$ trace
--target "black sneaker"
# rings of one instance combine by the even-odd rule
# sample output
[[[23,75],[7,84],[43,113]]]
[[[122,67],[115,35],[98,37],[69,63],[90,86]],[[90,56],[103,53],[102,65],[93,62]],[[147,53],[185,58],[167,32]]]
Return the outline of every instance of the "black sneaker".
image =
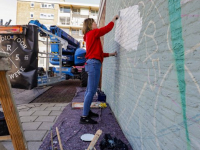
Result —
[[[93,118],[91,117],[96,118],[100,116],[98,114],[93,112],[90,110],[88,116],[88,117]]]
[[[97,121],[94,120],[87,116],[88,117],[82,117],[80,118],[80,122],[78,123],[83,124],[97,124]]]

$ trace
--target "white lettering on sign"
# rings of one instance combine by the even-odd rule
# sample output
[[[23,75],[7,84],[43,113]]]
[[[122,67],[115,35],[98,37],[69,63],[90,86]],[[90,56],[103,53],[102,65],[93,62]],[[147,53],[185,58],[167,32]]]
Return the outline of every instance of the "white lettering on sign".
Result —
[[[137,50],[137,49],[139,42],[139,38],[142,27],[142,17],[140,17],[139,6],[137,5],[136,5],[120,10],[120,14],[119,18],[116,23],[115,36],[115,41],[117,42],[128,51]]]
[[[21,65],[20,69],[23,73],[25,69],[25,67],[24,69]]]
[[[24,49],[28,47],[27,46],[21,38],[17,38],[16,40],[18,44],[19,43]]]
[[[21,65],[20,69],[15,72],[15,73],[8,75],[10,78],[11,79],[12,79],[16,78],[22,74],[23,71],[24,73],[25,67],[24,69]]]
[[[17,37],[13,40],[15,41],[21,45],[24,49],[28,47],[27,46],[23,40],[22,38]],[[1,36],[0,39],[0,43],[4,41],[8,41],[14,38],[14,36],[9,35],[7,36]],[[8,49],[7,50],[8,52]]]
[[[10,35],[6,36],[2,36],[0,40],[0,42],[12,39]]]
[[[24,58],[24,60],[29,60],[29,59],[28,55],[25,55]]]
[[[11,51],[11,45],[7,45],[7,51]]]
[[[16,54],[16,59],[14,60],[19,60],[19,54]]]

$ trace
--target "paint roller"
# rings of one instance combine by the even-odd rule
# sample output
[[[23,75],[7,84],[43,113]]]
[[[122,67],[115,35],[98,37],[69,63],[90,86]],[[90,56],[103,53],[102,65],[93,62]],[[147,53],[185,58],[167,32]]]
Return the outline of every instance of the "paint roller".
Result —
[[[118,17],[115,19],[118,20],[120,16],[120,10],[118,13]]]
[[[118,17],[116,19],[117,21],[120,17],[120,10],[118,13]],[[118,53],[118,51],[115,51],[116,53],[115,57],[117,57]]]

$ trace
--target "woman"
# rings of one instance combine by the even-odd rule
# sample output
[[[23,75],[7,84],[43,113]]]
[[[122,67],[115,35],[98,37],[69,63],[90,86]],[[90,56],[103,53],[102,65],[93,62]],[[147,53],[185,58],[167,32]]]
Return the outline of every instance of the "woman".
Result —
[[[95,94],[97,90],[100,77],[100,73],[101,67],[103,60],[104,57],[115,56],[116,56],[116,52],[112,53],[103,53],[102,45],[101,44],[100,37],[103,36],[110,31],[111,31],[114,26],[114,22],[118,19],[118,15],[116,15],[110,23],[106,26],[98,29],[97,26],[96,22],[92,18],[88,18],[84,20],[83,28],[84,40],[85,42],[86,40],[86,56],[85,56],[87,60],[86,62],[85,69],[88,74],[88,81],[87,88],[85,94],[84,101],[83,114],[80,119],[80,124],[96,124],[98,123],[94,120],[90,118],[94,117],[98,117],[98,114],[94,113],[90,110],[90,106],[92,102],[94,94]]]

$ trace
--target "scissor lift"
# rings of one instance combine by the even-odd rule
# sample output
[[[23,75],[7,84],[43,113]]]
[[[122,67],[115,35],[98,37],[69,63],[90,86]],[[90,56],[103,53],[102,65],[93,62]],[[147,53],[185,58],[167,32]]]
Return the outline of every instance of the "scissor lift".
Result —
[[[60,66],[58,67],[54,67],[53,70],[54,73],[59,74],[60,77],[59,80],[63,80],[72,78],[73,79],[80,79],[81,81],[81,85],[86,87],[87,83],[87,73],[85,72],[84,65],[86,61],[85,56],[86,52],[85,49],[81,49],[80,47],[80,43],[75,39],[60,28],[56,26],[51,26],[49,31],[47,27],[42,24],[40,24],[40,22],[36,20],[31,20],[28,25],[36,25],[38,28],[38,33],[39,31],[41,37],[47,37],[47,43],[46,41],[47,47],[47,51],[46,55],[48,59],[49,57],[49,62],[53,65]],[[56,81],[52,79],[54,78],[49,78],[47,74],[39,79],[43,80],[41,84],[38,85],[51,84]],[[76,67],[77,66],[83,66],[83,67],[80,73]],[[51,51],[49,54],[49,48],[48,44],[51,45]],[[48,63],[47,64],[46,68],[49,68]],[[50,43],[48,40],[50,36]],[[48,81],[45,84],[44,81]]]
[[[85,57],[85,53],[86,53],[85,49],[81,49],[80,46],[79,42],[65,32],[63,30],[56,26],[51,26],[49,31],[43,24],[40,24],[37,20],[33,20],[29,22],[29,25],[23,26],[0,26],[0,35],[6,35],[10,37],[9,43],[16,39],[18,35],[22,34],[26,35],[27,29],[28,31],[27,26],[35,26],[38,28],[38,32],[42,37],[46,37],[47,40],[45,44],[46,44],[46,53],[38,52],[40,54],[44,54],[47,56],[43,57],[39,56],[39,57],[44,58],[46,58],[47,63],[46,64],[46,74],[42,76],[37,76],[37,82],[38,80],[37,86],[41,86],[48,85],[72,78],[73,79],[81,79],[81,85],[86,87],[87,83],[87,74],[83,68],[81,72],[80,73],[76,67],[77,66],[84,66],[86,60]],[[54,74],[56,74],[56,76],[49,76],[48,73],[49,67],[49,63],[53,64],[51,65],[57,65],[53,69]],[[14,66],[16,66],[14,62],[10,59]],[[26,51],[26,47],[24,46],[23,48],[25,52]],[[22,43],[24,44],[25,39],[23,39]],[[14,50],[18,51],[14,48],[13,52]],[[33,36],[38,36],[38,34],[36,35]]]

